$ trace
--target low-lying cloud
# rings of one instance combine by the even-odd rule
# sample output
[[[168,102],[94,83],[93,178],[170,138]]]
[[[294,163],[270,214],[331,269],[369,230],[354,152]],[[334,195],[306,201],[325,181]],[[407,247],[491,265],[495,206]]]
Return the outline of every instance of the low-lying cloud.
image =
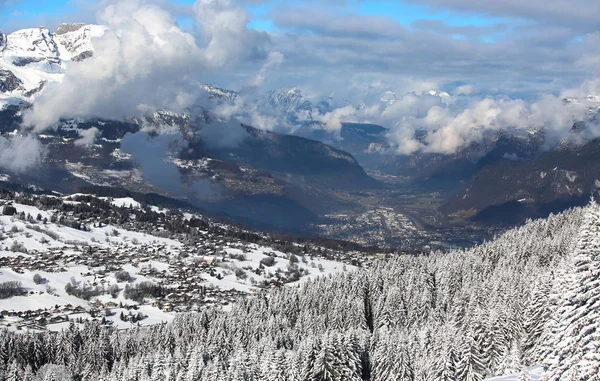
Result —
[[[87,147],[91,147],[95,142],[97,137],[101,136],[101,131],[96,127],[91,127],[91,128],[79,131],[80,138],[74,141],[75,146]]]
[[[600,106],[600,97],[588,99],[588,94],[600,94],[600,80],[585,81],[581,87],[565,91],[560,95],[545,95],[533,100],[471,95],[474,90],[471,86],[459,85],[449,93],[438,91],[413,92],[397,95],[390,91],[383,92],[379,98],[364,102],[346,103],[333,101],[334,106],[322,109],[317,107],[296,109],[291,112],[283,107],[260,107],[260,103],[239,99],[232,105],[224,105],[222,110],[226,110],[229,117],[235,116],[242,120],[256,122],[255,126],[284,133],[292,133],[302,124],[308,124],[314,129],[321,129],[329,133],[331,137],[339,139],[343,123],[350,122],[379,124],[387,128],[388,147],[383,152],[402,155],[408,155],[420,152],[425,153],[451,154],[480,142],[490,134],[506,131],[517,134],[544,133],[546,149],[551,149],[564,138],[587,139],[600,136],[599,124],[591,120],[595,110]],[[573,124],[580,121],[586,121],[587,128],[576,135],[572,133]],[[567,97],[573,98],[568,102]]]
[[[344,122],[376,123],[389,128],[387,153],[410,154],[419,152],[451,154],[480,141],[488,134],[508,130],[524,133],[544,129],[549,147],[568,135],[574,122],[586,119],[593,102],[568,103],[563,101],[564,96],[582,97],[600,93],[600,81],[586,81],[579,89],[554,91],[565,82],[559,73],[599,67],[598,33],[589,33],[576,39],[573,31],[563,25],[550,25],[543,37],[536,30],[519,26],[520,38],[513,38],[504,25],[492,25],[488,28],[450,27],[440,22],[415,22],[414,28],[406,28],[390,17],[354,15],[334,16],[327,10],[302,9],[304,17],[298,18],[298,9],[277,8],[270,15],[281,33],[269,33],[250,28],[250,14],[231,0],[197,0],[189,14],[197,21],[197,33],[181,29],[173,15],[157,5],[140,0],[110,1],[97,14],[97,22],[107,26],[106,34],[94,41],[94,57],[70,65],[62,82],[49,84],[37,98],[32,109],[24,113],[24,125],[38,132],[55,125],[61,118],[89,118],[120,119],[140,116],[160,109],[181,112],[199,105],[210,109],[220,122],[205,128],[198,135],[209,144],[223,149],[237,144],[246,136],[236,123],[241,122],[266,130],[291,133],[304,124],[323,129],[338,138]],[[290,111],[261,100],[263,86],[290,82],[308,86],[313,107]],[[236,82],[242,92],[233,102],[209,105],[200,85],[218,77],[224,67],[230,75],[242,68]],[[454,6],[501,14],[499,9],[467,0],[426,0],[432,6]],[[75,144],[86,146],[92,145],[99,131],[87,131]],[[334,91],[337,95],[332,107],[320,107],[317,100]],[[497,32],[506,33],[506,39],[484,44],[481,38]],[[147,140],[130,137],[123,144],[150,144]],[[600,136],[595,125],[591,122],[586,137]],[[138,151],[136,161],[153,163],[153,159]],[[530,11],[511,1],[511,7],[524,16]],[[170,167],[164,174],[174,182],[177,177]],[[529,97],[531,83],[543,84]],[[469,36],[467,40],[451,38],[451,33]],[[4,140],[5,147],[23,143]],[[396,72],[410,72],[411,76],[397,76]],[[468,83],[484,78],[484,85]],[[504,73],[519,73],[504,80]],[[518,85],[531,76],[532,82]],[[448,92],[428,92],[442,88]],[[165,148],[162,143],[152,149]],[[279,75],[272,72],[280,67]]]
[[[184,196],[191,195],[195,198],[206,199],[218,194],[217,190],[208,179],[199,179],[185,180],[174,161],[184,149],[188,148],[188,143],[180,133],[151,136],[148,132],[141,131],[133,134],[128,134],[122,139],[121,146],[122,151],[131,155],[131,159],[139,165],[145,181],[162,190],[178,196]]]
[[[580,90],[576,102],[566,102],[562,96],[545,95],[536,100],[530,101],[519,99],[493,98],[489,97],[481,98],[476,97],[459,100],[456,104],[448,103],[455,101],[452,97],[448,99],[439,99],[439,103],[418,102],[418,105],[429,104],[418,111],[412,110],[405,114],[396,116],[397,121],[389,131],[388,140],[395,153],[402,154],[411,154],[417,152],[425,152],[451,154],[474,143],[480,142],[487,134],[502,131],[508,131],[518,134],[540,132],[544,132],[546,148],[552,148],[563,139],[570,136],[574,122],[590,120],[590,108],[598,107],[598,103],[588,101]],[[586,138],[596,137],[597,129],[591,120],[584,134]],[[423,139],[417,139],[414,132],[418,130],[427,134]]]
[[[140,115],[160,108],[182,110],[194,101],[196,90],[189,83],[194,83],[195,75],[188,75],[204,65],[200,50],[196,45],[193,36],[180,30],[169,14],[156,6],[137,1],[112,2],[98,13],[98,22],[108,27],[103,36],[94,40],[94,56],[81,62],[70,64],[62,82],[50,84],[36,100],[32,111],[24,113],[24,124],[33,127],[35,131],[41,131],[53,125],[62,118],[81,117],[98,117],[118,119]]]
[[[0,136],[0,167],[15,173],[21,173],[39,164],[43,158],[44,150],[41,143],[35,136],[31,135],[22,136],[20,135],[12,135],[7,138]]]
[[[179,194],[183,191],[181,177],[177,166],[172,161],[172,157],[176,157],[187,145],[181,134],[164,134],[153,137],[146,132],[136,132],[138,133],[125,135],[121,142],[121,150],[126,153],[130,154],[133,161],[139,164],[145,180],[158,188]]]

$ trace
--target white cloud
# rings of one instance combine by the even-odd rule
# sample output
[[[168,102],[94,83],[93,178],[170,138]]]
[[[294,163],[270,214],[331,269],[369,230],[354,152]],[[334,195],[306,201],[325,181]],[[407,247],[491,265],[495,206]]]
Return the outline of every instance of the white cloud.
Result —
[[[326,130],[330,132],[339,132],[342,127],[342,123],[352,121],[356,119],[357,110],[351,105],[346,105],[346,106],[334,109],[333,111],[322,114],[318,113],[318,110],[313,110],[313,119],[320,122],[324,124]]]
[[[160,109],[180,112],[194,104],[201,94],[200,82],[206,79],[207,73],[214,73],[223,67],[243,63],[247,60],[269,58],[266,65],[258,76],[264,80],[267,70],[283,60],[280,53],[268,54],[268,37],[265,33],[246,28],[249,20],[246,11],[227,0],[198,0],[193,9],[203,32],[199,45],[194,36],[181,30],[170,13],[156,5],[139,0],[110,0],[97,14],[97,22],[108,27],[104,35],[94,40],[94,56],[81,62],[70,64],[61,83],[51,83],[36,100],[32,110],[25,113],[24,124],[40,131],[67,117],[98,117],[116,119],[139,116]]]
[[[466,85],[459,86],[457,87],[453,90],[453,94],[460,95],[469,95],[474,92],[474,86],[470,84],[466,84]]]
[[[519,99],[512,100],[488,98],[480,99],[471,99],[469,103],[460,107],[445,105],[436,105],[430,108],[424,117],[418,118],[407,118],[391,129],[388,139],[397,154],[411,154],[419,151],[446,154],[451,154],[474,143],[480,142],[487,133],[504,130],[528,132],[534,130],[545,131],[548,147],[552,146],[568,135],[574,123],[585,118],[587,110],[586,106],[566,103],[558,97],[547,95],[533,102],[528,102]],[[422,140],[417,140],[412,132],[417,129],[421,129],[427,132],[427,136]]]
[[[101,135],[101,133],[99,129],[95,127],[93,127],[88,129],[79,131],[80,138],[76,140],[74,144],[77,146],[89,147],[93,145],[94,144],[97,137]]]
[[[36,101],[32,110],[24,114],[24,123],[40,131],[50,126],[63,117],[98,117],[119,119],[134,116],[160,108],[181,110],[190,105],[197,91],[193,85],[198,72],[203,68],[203,57],[192,36],[181,31],[168,13],[153,5],[134,0],[110,3],[98,13],[98,21],[109,28],[102,37],[94,40],[94,56],[79,63],[70,64],[62,82],[49,84]]]
[[[202,51],[207,61],[214,67],[221,67],[231,65],[245,59],[267,56],[269,40],[267,33],[246,27],[250,21],[250,15],[245,9],[235,6],[231,0],[198,0],[194,5],[195,15],[205,38],[206,46]]]
[[[256,88],[262,86],[264,83],[267,75],[270,70],[279,66],[284,62],[284,56],[279,52],[271,52],[268,56],[267,62],[263,65],[259,72],[250,85]]]
[[[16,173],[23,172],[39,164],[43,158],[44,150],[39,140],[31,135],[24,136],[16,135],[7,138],[0,136],[0,167]]]

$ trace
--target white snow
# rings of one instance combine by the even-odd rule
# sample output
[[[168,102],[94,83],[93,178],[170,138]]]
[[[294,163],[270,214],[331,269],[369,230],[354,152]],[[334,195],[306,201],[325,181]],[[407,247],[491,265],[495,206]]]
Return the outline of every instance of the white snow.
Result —
[[[120,207],[126,207],[141,208],[142,206],[141,204],[130,197],[127,197],[123,198],[115,198],[111,200],[111,204]],[[100,199],[107,200],[109,199],[105,197],[100,197]]]
[[[75,306],[86,306],[87,302],[74,296],[67,294],[64,289],[66,284],[70,281],[71,276],[75,276],[80,280],[89,280],[93,278],[89,277],[82,277],[80,274],[88,271],[85,266],[72,266],[68,272],[58,273],[49,273],[41,271],[32,272],[26,269],[23,274],[18,274],[10,269],[2,268],[0,276],[1,282],[14,281],[20,281],[27,291],[33,291],[34,294],[22,297],[13,297],[6,299],[0,299],[0,310],[14,311],[21,311],[51,308],[58,304],[71,304]],[[32,280],[34,274],[39,274],[48,281],[43,284],[37,285]],[[57,296],[48,294],[46,291],[47,286],[51,287]]]
[[[92,40],[104,34],[106,27],[97,25],[86,25],[75,30],[59,35],[52,33],[46,28],[42,27],[19,30],[7,35],[6,46],[0,53],[0,68],[12,72],[22,83],[21,88],[8,93],[0,94],[0,109],[9,104],[16,104],[22,101],[31,101],[37,94],[28,97],[26,93],[38,88],[45,82],[60,82],[64,76],[65,71],[73,58],[86,51],[93,51]]]
[[[537,366],[528,369],[528,373],[531,381],[536,381],[540,380],[543,373],[543,369],[541,366]],[[485,381],[517,381],[518,379],[519,374],[514,374],[512,375],[508,375],[491,378],[486,379]]]

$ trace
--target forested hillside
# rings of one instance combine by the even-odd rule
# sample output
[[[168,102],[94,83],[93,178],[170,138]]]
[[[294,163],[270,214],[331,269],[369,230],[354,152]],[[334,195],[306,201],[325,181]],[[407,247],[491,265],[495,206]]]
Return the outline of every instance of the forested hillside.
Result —
[[[179,315],[172,324],[134,330],[118,331],[92,324],[81,330],[74,327],[59,333],[22,334],[2,333],[0,337],[0,379],[11,380],[271,380],[383,380],[480,380],[496,375],[520,373],[519,379],[528,380],[527,366],[544,363],[548,371],[545,377],[549,380],[596,380],[600,357],[596,312],[600,293],[599,266],[600,207],[593,202],[587,207],[574,209],[509,231],[492,241],[468,250],[417,256],[400,256],[388,261],[379,261],[373,268],[340,274],[240,300],[229,312],[209,309],[197,314]]]

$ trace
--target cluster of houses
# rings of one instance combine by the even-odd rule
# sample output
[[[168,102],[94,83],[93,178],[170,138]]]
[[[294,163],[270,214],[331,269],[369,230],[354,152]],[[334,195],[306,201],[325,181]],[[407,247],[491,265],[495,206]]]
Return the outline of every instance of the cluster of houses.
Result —
[[[0,256],[0,268],[10,268],[15,272],[21,274],[25,272],[23,270],[53,272],[62,272],[66,271],[64,264],[67,261],[76,259],[76,253],[65,254],[66,247],[63,249],[49,249],[53,252],[41,252],[33,251],[27,255],[5,256]]]
[[[56,305],[51,308],[41,308],[34,310],[22,310],[24,311],[4,310],[0,309],[0,324],[9,327],[14,324],[15,328],[19,330],[26,328],[37,330],[43,330],[49,325],[61,323],[70,321],[70,315],[83,314],[89,312],[83,306],[74,306],[70,304],[65,305]]]
[[[237,298],[248,295],[241,291],[233,289],[227,290],[219,290],[203,287],[199,289],[190,290],[183,288],[178,288],[164,297],[158,297],[151,301],[151,305],[160,309],[165,312],[196,312],[208,306],[227,305],[234,302]]]
[[[149,304],[166,312],[183,312],[198,311],[209,306],[220,305],[227,305],[246,293],[236,290],[223,290],[207,287],[206,277],[215,276],[215,256],[197,256],[197,250],[190,246],[170,247],[161,243],[119,247],[114,249],[90,246],[65,246],[58,248],[49,248],[42,252],[31,249],[27,254],[0,257],[0,268],[9,268],[18,273],[24,273],[24,270],[50,272],[65,272],[70,265],[86,265],[90,270],[81,276],[94,276],[94,285],[112,283],[106,278],[109,273],[121,270],[124,265],[132,265],[139,268],[137,274],[150,279],[158,285],[162,285],[170,292],[166,295],[146,299],[143,304]],[[0,326],[16,322],[17,329],[24,327],[35,329],[43,329],[48,325],[69,321],[69,314],[87,314],[92,317],[109,316],[107,311],[124,306],[113,301],[104,302],[96,299],[86,308],[80,306],[58,305],[54,308],[22,311],[9,311],[0,309]],[[159,262],[168,264],[168,269],[159,270],[151,266],[149,262]],[[202,251],[217,254],[217,249],[209,248]],[[193,260],[182,260],[193,255]]]
[[[99,244],[80,242],[66,242],[62,247],[50,247],[39,250],[30,249],[26,254],[15,253],[9,256],[0,256],[0,268],[9,268],[22,275],[25,271],[55,273],[67,272],[69,267],[81,264],[89,269],[81,276],[92,277],[91,286],[110,286],[114,281],[111,275],[122,270],[126,266],[137,267],[134,276],[141,276],[164,288],[165,293],[154,297],[148,297],[140,304],[147,304],[168,313],[198,311],[209,306],[219,306],[228,305],[247,293],[235,289],[223,290],[206,284],[209,277],[221,278],[224,269],[220,267],[220,262],[233,260],[227,253],[227,249],[235,248],[246,254],[253,251],[252,244],[234,238],[230,239],[207,234],[199,239],[182,245],[168,245],[158,240],[148,243],[133,242],[126,239],[112,247],[108,248]],[[31,327],[35,329],[43,329],[49,325],[70,321],[69,315],[79,314],[78,320],[83,316],[94,318],[111,316],[110,311],[116,308],[138,309],[137,305],[127,306],[111,301],[101,301],[93,296],[88,306],[57,305],[53,308],[30,311],[4,311],[0,307],[0,326],[18,322],[18,327]],[[324,256],[330,259],[359,266],[367,264],[377,257],[366,255],[362,252],[344,252],[321,248],[317,251],[317,246],[308,249],[316,256]],[[264,286],[280,286],[281,282],[273,282]],[[111,239],[114,245],[120,239],[116,237]],[[259,291],[257,286],[250,291]],[[157,262],[165,265],[156,267]]]

